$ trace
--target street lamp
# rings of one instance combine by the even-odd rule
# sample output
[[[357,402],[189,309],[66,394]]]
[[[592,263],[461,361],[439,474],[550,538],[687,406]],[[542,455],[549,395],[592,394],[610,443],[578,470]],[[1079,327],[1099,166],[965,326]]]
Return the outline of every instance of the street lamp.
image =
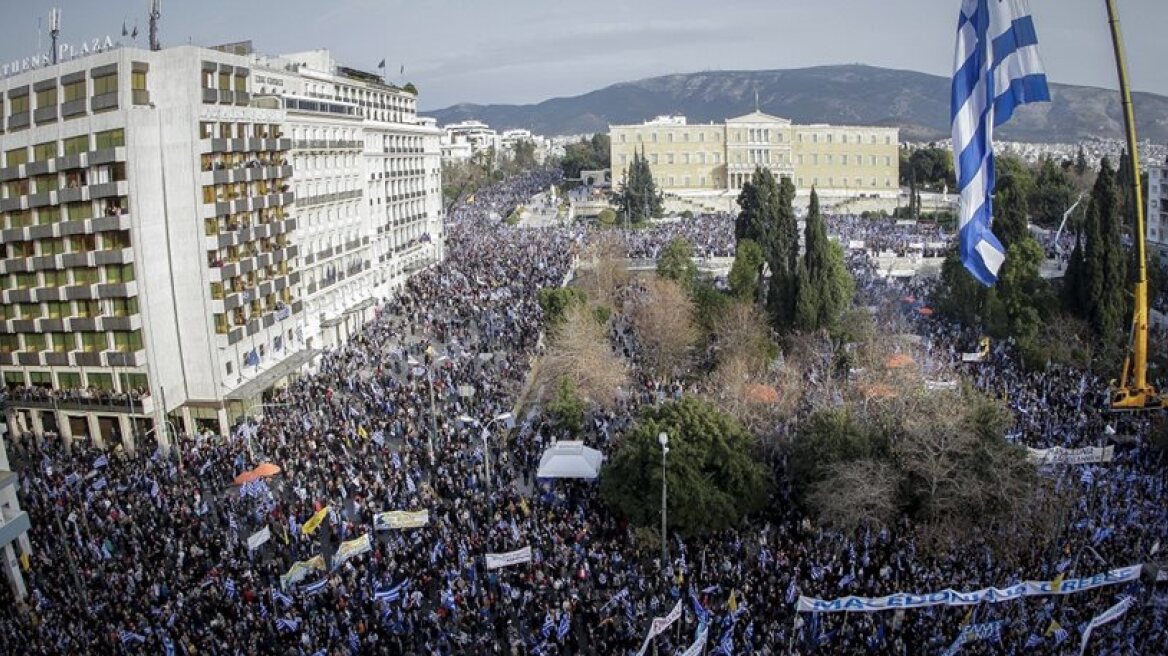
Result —
[[[669,436],[663,431],[658,434],[658,441],[662,448],[662,460],[661,527],[662,555],[662,568],[668,567],[669,558],[668,553],[667,530],[667,506],[666,457],[669,450],[668,446]]]
[[[510,412],[505,412],[495,417],[488,423],[486,427],[481,426],[479,421],[467,415],[460,416],[459,420],[466,424],[482,428],[481,437],[483,443],[488,491],[490,491],[492,475],[491,474],[490,455],[487,440],[489,433],[488,429],[499,421],[508,419],[512,416]]]
[[[429,388],[430,404],[431,430],[428,436],[428,454],[431,467],[433,468],[435,464],[435,459],[433,443],[433,436],[437,432],[435,408],[434,388],[432,377],[432,368],[445,360],[449,359],[445,354],[434,359],[430,367],[424,367],[426,373]],[[421,364],[411,357],[407,362],[413,366],[418,366]],[[429,347],[427,352],[432,355],[434,353],[433,347]]]

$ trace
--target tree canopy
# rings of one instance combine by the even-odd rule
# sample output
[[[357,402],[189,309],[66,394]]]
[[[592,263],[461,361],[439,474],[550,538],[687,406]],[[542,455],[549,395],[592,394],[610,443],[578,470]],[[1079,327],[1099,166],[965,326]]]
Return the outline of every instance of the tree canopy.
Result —
[[[824,221],[820,213],[817,192],[812,189],[805,229],[805,254],[798,271],[796,287],[795,316],[795,325],[802,330],[810,331],[834,328],[842,313],[850,304],[854,288],[854,282],[845,265],[842,249],[828,238]]]
[[[619,209],[633,222],[642,222],[654,217],[660,217],[663,212],[663,198],[656,185],[647,158],[642,154],[634,153],[633,159],[626,170],[623,182],[617,195]]]
[[[609,168],[610,164],[610,137],[606,134],[597,133],[589,139],[582,139],[578,142],[565,146],[565,151],[560,163],[564,178],[569,180],[579,178],[582,170],[599,170]]]
[[[1068,311],[1086,320],[1097,336],[1109,342],[1126,333],[1121,329],[1125,321],[1125,287],[1127,263],[1120,237],[1121,198],[1116,187],[1116,175],[1106,157],[1102,162],[1083,224],[1076,235],[1076,243],[1069,262],[1064,281],[1064,303]]]
[[[703,400],[687,396],[683,400],[647,407],[602,469],[600,490],[602,497],[609,506],[638,526],[654,526],[660,519],[662,476],[662,450],[657,436],[664,431],[669,437],[665,479],[668,485],[668,527],[686,536],[733,528],[747,515],[766,506],[770,484],[767,469],[753,457],[753,437],[739,422]]]
[[[765,261],[762,250],[758,243],[748,238],[743,238],[738,241],[734,261],[728,275],[728,282],[732,295],[737,299],[749,301],[757,298],[764,265]]]
[[[693,247],[685,238],[677,237],[670,241],[662,250],[657,259],[657,274],[663,278],[675,281],[687,289],[692,287],[697,278],[697,267],[693,260]]]

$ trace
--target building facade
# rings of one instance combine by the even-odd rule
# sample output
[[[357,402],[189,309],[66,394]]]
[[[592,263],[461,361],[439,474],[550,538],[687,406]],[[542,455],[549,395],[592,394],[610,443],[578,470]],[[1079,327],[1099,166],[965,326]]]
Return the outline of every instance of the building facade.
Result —
[[[805,194],[814,186],[821,196],[841,198],[879,197],[895,198],[899,192],[898,159],[899,138],[897,128],[820,125],[794,125],[788,120],[756,111],[721,123],[690,124],[681,116],[665,116],[637,125],[610,125],[611,165],[615,184],[619,185],[635,153],[645,153],[655,180],[661,190],[698,196],[735,196],[758,166],[769,168],[775,175],[790,178],[799,192]]]
[[[24,598],[27,594],[17,550],[25,559],[31,555],[31,546],[27,534],[30,527],[29,515],[21,509],[17,495],[18,485],[18,475],[13,471],[8,459],[6,447],[7,426],[0,424],[0,564],[15,598]]]
[[[272,60],[185,45],[156,52],[123,47],[0,79],[0,249],[0,369],[8,398],[7,422],[11,431],[128,447],[178,431],[226,431],[231,421],[261,404],[265,391],[299,373],[323,347],[336,345],[371,316],[376,299],[388,297],[410,272],[442,256],[438,130],[415,120],[415,97],[335,64],[319,52]]]

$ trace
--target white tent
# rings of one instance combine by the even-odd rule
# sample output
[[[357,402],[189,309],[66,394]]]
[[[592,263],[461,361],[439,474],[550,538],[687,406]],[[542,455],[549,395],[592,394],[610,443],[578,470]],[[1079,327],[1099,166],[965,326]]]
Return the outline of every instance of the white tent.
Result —
[[[603,458],[600,451],[584,446],[583,441],[559,441],[547,448],[542,456],[536,478],[571,478],[594,479],[598,476]]]

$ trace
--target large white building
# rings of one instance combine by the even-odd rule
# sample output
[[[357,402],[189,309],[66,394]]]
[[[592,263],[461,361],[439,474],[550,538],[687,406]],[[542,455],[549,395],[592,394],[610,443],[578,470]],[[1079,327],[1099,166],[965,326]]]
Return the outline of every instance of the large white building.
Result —
[[[264,392],[306,367],[320,349],[340,343],[371,315],[374,302],[391,294],[410,273],[443,256],[438,129],[415,118],[416,98],[369,75],[337,66],[323,50],[267,60],[235,48],[232,53],[184,45],[159,51],[118,48],[0,79],[0,313],[0,371],[9,396],[6,418],[11,431],[127,445],[172,431],[227,430],[229,423],[263,401]]]

